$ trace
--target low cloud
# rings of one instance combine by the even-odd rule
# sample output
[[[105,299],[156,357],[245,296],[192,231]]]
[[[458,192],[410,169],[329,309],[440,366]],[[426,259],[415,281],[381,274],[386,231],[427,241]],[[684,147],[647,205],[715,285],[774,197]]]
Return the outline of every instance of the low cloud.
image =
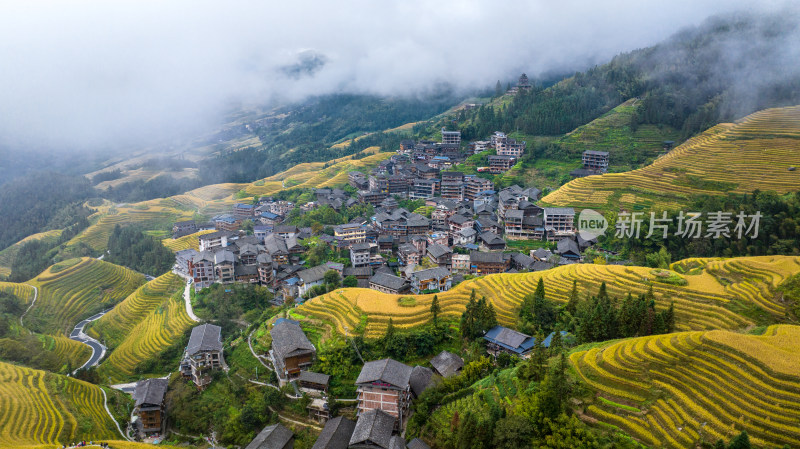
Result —
[[[243,106],[301,99],[310,95],[343,92],[400,95],[417,93],[443,82],[464,90],[484,87],[524,71],[531,76],[550,71],[578,70],[607,60],[616,53],[655,44],[683,27],[699,24],[710,15],[753,7],[753,2],[704,0],[587,2],[575,0],[555,2],[428,1],[280,2],[235,1],[109,2],[81,1],[1,2],[0,11],[0,146],[76,150],[144,145],[157,139],[205,131],[220,123],[225,112]],[[778,8],[782,3],[760,3],[759,9]]]

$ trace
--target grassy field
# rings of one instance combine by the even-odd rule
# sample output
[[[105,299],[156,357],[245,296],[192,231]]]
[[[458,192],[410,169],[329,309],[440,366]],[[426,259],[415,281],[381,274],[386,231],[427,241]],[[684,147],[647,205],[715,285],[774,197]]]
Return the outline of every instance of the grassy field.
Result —
[[[786,444],[793,448],[800,445],[800,351],[800,326],[776,325],[768,328],[762,337],[719,330],[704,332],[686,332],[629,339],[572,353],[570,359],[575,372],[596,394],[597,399],[585,409],[588,417],[619,428],[651,447],[693,448],[701,441],[727,440],[746,429],[755,447],[776,447]]]
[[[28,236],[15,244],[0,251],[0,278],[10,276],[12,264],[22,245],[30,241],[39,240],[54,242],[58,239],[62,232],[62,230],[51,230]]]
[[[125,298],[145,282],[144,276],[129,269],[102,261],[89,258],[68,260],[52,266],[28,283],[39,287],[39,297],[25,319],[25,325],[39,332],[51,334],[66,333],[81,320]]]
[[[729,192],[746,193],[757,189],[782,193],[797,191],[800,187],[800,171],[789,171],[800,164],[800,106],[759,111],[733,124],[720,124],[679,146],[650,165],[634,171],[575,179],[542,199],[547,205],[570,206],[581,208],[638,209],[657,207],[678,207],[686,203],[690,196],[698,194],[720,195]]]
[[[170,296],[168,293],[176,284],[165,278],[165,274],[148,285],[161,281],[159,285],[151,285],[153,290],[159,289],[162,293],[148,296],[134,294],[121,304],[122,308],[118,314],[110,319],[116,321],[126,313],[137,318],[126,319],[121,323],[97,323],[101,326],[95,330],[102,334],[105,329],[116,332],[115,341],[119,342],[109,356],[98,366],[98,372],[104,381],[119,382],[131,380],[137,365],[155,356],[179,339],[188,329],[197,324],[187,316],[181,291]],[[166,373],[150,373],[162,375]],[[115,335],[112,331],[108,335]]]
[[[548,298],[564,303],[568,298],[575,279],[581,292],[595,294],[602,282],[606,282],[609,293],[621,297],[629,292],[634,294],[645,293],[652,284],[656,299],[656,309],[663,310],[674,301],[677,330],[742,329],[754,324],[770,324],[784,318],[784,306],[776,289],[781,281],[800,271],[800,258],[785,256],[766,256],[707,261],[704,266],[684,275],[674,272],[674,276],[685,279],[685,285],[676,285],[659,282],[648,267],[580,264],[568,265],[541,272],[530,273],[490,275],[463,282],[449,291],[438,295],[443,314],[455,317],[462,314],[473,288],[478,295],[484,295],[493,303],[500,323],[513,326],[520,305],[524,296],[534,291],[539,278],[543,278]],[[390,317],[396,327],[407,328],[428,322],[432,294],[416,296],[416,307],[400,307],[399,302],[400,295],[390,295],[366,289],[351,288],[337,290],[313,299],[298,307],[297,311],[322,326],[329,326],[344,334],[354,334],[363,330],[368,338],[384,335]],[[673,266],[677,269],[684,269],[679,263]]]
[[[115,425],[104,409],[102,392],[98,386],[63,376],[0,362],[0,440],[3,444],[28,445],[44,444],[55,445],[85,439],[116,439],[120,438]]]

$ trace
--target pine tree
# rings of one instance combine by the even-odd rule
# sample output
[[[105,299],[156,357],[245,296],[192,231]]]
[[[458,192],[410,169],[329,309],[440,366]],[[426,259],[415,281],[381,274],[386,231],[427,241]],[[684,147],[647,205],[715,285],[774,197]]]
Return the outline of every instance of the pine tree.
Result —
[[[472,338],[472,333],[475,327],[476,309],[475,290],[473,289],[468,302],[460,320],[460,329],[462,338]]]
[[[432,316],[432,319],[434,327],[438,327],[438,321],[439,313],[441,312],[441,308],[439,304],[438,295],[434,295],[430,308],[430,312]]]
[[[573,280],[573,285],[571,294],[569,299],[564,309],[571,314],[570,315],[574,316],[576,315],[578,300],[577,280]]]
[[[669,307],[664,313],[664,317],[665,333],[670,333],[674,332],[675,324],[674,306],[674,302],[671,302]]]
[[[727,449],[750,449],[752,448],[747,431],[743,431],[730,442]]]
[[[498,97],[503,95],[503,89],[500,80],[498,80],[495,87],[495,96]]]

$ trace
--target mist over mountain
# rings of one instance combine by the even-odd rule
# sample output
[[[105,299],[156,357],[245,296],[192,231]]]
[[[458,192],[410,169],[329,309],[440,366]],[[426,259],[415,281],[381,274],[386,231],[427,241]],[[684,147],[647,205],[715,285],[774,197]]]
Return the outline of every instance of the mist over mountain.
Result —
[[[324,5],[303,1],[280,4],[243,1],[220,3],[204,1],[159,3],[86,1],[68,4],[57,2],[4,2],[0,8],[0,42],[0,56],[5,68],[0,74],[0,137],[0,147],[67,150],[108,149],[144,145],[162,138],[201,133],[220,122],[225,113],[247,106],[299,101],[310,95],[341,93],[412,96],[444,83],[461,92],[484,87],[523,71],[534,76],[545,72],[581,70],[623,51],[655,44],[684,26],[698,24],[711,14],[742,9],[772,10],[786,6],[779,2],[709,1],[679,1],[661,5],[627,0],[608,3],[540,2],[512,6],[486,2],[352,2]]]

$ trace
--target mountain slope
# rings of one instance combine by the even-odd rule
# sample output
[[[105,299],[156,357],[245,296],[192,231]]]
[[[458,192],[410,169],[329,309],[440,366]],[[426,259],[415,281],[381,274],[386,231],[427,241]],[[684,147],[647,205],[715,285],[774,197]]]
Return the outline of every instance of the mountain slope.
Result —
[[[0,440],[5,445],[41,444],[60,445],[84,439],[89,440],[121,438],[115,424],[104,410],[104,399],[100,388],[86,382],[37,370],[11,365],[0,361]]]
[[[787,444],[792,448],[800,443],[800,375],[796,369],[800,361],[800,326],[780,325],[770,327],[763,336],[744,335],[726,331],[690,332],[635,338],[571,353],[570,360],[578,375],[597,394],[597,398],[587,411],[589,417],[620,428],[644,443],[655,447],[694,448],[699,440],[728,440],[743,430],[747,431],[754,445],[761,447],[772,447]]]
[[[69,259],[52,266],[28,283],[39,288],[39,297],[25,319],[25,325],[34,330],[45,333],[66,333],[81,320],[114,304],[127,296],[145,282],[144,276],[129,269],[91,258]]]
[[[608,174],[576,179],[543,198],[542,202],[550,205],[617,210],[621,208],[629,209],[679,207],[685,204],[693,194],[721,195],[727,192],[747,193],[757,189],[785,193],[800,190],[800,172],[790,168],[800,166],[800,106],[764,110],[748,116],[734,124],[720,124],[676,148],[647,167],[629,172]]]

